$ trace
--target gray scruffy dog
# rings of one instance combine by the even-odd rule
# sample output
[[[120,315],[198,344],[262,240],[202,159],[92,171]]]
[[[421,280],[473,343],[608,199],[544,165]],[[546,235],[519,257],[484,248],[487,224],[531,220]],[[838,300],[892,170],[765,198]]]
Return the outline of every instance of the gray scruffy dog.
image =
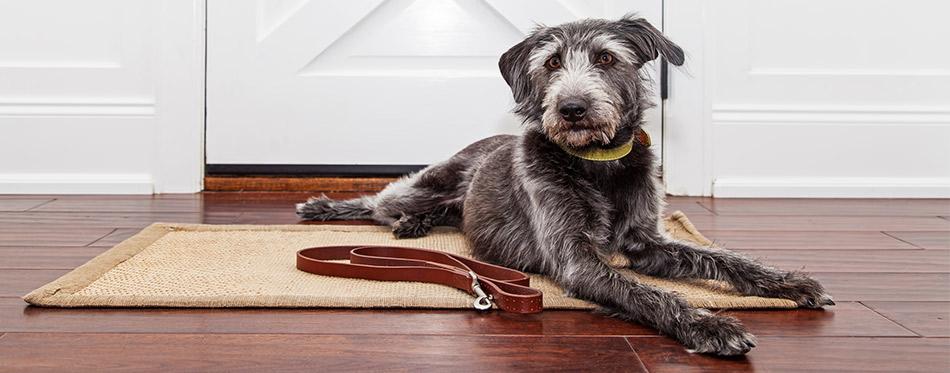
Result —
[[[801,307],[816,308],[835,304],[819,283],[800,272],[789,272],[768,267],[732,252],[672,240],[662,232],[663,191],[658,182],[657,162],[640,130],[644,110],[652,105],[641,67],[661,55],[673,65],[683,65],[684,52],[643,19],[628,16],[618,21],[584,20],[553,27],[541,27],[501,56],[499,66],[515,97],[515,112],[525,120],[523,136],[497,136],[478,141],[448,159],[395,182],[376,195],[341,201],[318,197],[296,206],[300,218],[310,220],[369,219],[390,226],[398,238],[424,237],[433,225],[460,225],[478,259],[551,277],[571,296],[596,303],[621,318],[649,325],[685,344],[690,351],[723,355],[742,355],[755,346],[756,340],[736,318],[690,306],[680,297],[625,276],[605,263],[616,254],[627,258],[633,271],[652,276],[676,279],[695,278],[725,280],[742,294],[792,299]]]

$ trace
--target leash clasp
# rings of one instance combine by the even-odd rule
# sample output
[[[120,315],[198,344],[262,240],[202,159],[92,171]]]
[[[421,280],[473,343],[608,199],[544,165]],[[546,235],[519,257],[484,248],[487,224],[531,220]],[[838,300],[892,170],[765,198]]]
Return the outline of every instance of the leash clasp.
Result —
[[[478,310],[486,310],[492,308],[492,302],[491,304],[492,297],[484,292],[480,285],[478,281],[477,275],[472,271],[470,271],[469,274],[472,279],[472,284],[471,286],[473,291],[477,297],[473,304],[474,308]]]

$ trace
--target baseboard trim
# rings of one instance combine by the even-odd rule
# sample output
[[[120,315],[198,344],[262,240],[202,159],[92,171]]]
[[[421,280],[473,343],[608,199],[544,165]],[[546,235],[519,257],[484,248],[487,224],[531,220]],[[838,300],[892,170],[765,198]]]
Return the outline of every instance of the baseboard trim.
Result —
[[[154,189],[151,174],[100,174],[48,173],[46,174],[0,174],[0,194],[152,194]]]
[[[885,198],[950,198],[950,178],[757,178],[717,178],[713,185],[713,196],[729,198]]]

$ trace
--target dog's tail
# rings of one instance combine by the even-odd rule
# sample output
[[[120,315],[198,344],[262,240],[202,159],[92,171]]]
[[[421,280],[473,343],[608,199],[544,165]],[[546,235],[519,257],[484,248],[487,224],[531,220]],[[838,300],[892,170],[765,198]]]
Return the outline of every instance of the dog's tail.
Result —
[[[296,204],[296,211],[298,216],[304,220],[320,221],[337,220],[367,220],[373,218],[373,212],[377,203],[375,196],[366,196],[358,198],[346,200],[334,200],[323,195],[319,197],[312,197],[305,203]]]

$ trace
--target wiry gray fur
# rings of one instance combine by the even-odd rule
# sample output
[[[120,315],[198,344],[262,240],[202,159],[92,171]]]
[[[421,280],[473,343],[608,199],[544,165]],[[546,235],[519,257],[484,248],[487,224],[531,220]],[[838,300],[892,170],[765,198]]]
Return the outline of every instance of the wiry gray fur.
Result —
[[[643,111],[652,105],[640,67],[661,55],[674,66],[684,63],[683,51],[643,19],[626,17],[618,21],[585,20],[552,27],[541,27],[502,56],[498,65],[516,100],[515,112],[525,120],[523,136],[496,136],[474,143],[451,158],[393,183],[378,195],[337,202],[320,196],[296,207],[300,217],[307,220],[370,219],[391,226],[397,238],[425,236],[433,225],[459,225],[470,241],[476,258],[514,268],[549,275],[571,295],[598,304],[621,318],[647,324],[684,343],[690,351],[726,355],[744,354],[757,342],[735,318],[692,307],[676,295],[628,278],[604,263],[616,253],[628,258],[634,271],[657,277],[715,279],[727,281],[743,294],[792,299],[801,307],[816,308],[834,304],[818,282],[799,272],[789,272],[768,267],[732,252],[672,240],[663,233],[661,221],[664,200],[653,153],[637,142],[630,154],[618,160],[603,162],[588,161],[566,153],[555,142],[579,149],[591,147],[611,148],[629,141],[641,125]],[[590,108],[582,120],[569,121],[558,112],[558,106],[567,99],[584,100]],[[546,64],[556,55],[562,63],[555,69]],[[610,64],[600,63],[604,52],[614,58]]]

